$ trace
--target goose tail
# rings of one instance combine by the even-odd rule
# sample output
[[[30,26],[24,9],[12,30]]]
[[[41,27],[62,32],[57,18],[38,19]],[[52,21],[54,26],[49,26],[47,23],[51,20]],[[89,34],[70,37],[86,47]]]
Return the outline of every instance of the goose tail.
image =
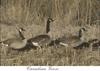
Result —
[[[93,40],[89,40],[88,43],[95,43],[99,41],[98,39],[91,39]]]

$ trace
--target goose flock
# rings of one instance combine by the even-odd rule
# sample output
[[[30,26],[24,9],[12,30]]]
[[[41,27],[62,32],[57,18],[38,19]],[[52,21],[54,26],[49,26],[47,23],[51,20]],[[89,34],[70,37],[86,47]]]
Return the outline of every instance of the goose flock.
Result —
[[[84,36],[83,34],[88,31],[86,30],[87,29],[83,27],[79,29],[79,34],[77,35],[72,35],[68,37],[64,36],[56,39],[55,40],[51,39],[50,35],[48,34],[50,31],[50,23],[54,21],[53,19],[49,17],[47,20],[46,29],[46,34],[44,34],[38,35],[29,39],[26,39],[22,33],[24,31],[26,31],[22,28],[17,29],[21,38],[22,39],[17,38],[13,38],[2,41],[0,41],[0,43],[2,46],[2,48],[10,49],[14,49],[19,50],[25,48],[27,45],[27,49],[29,47],[34,47],[42,49],[40,48],[44,46],[49,46],[60,45],[66,47],[73,47],[75,49],[83,49],[85,47],[92,47],[96,49],[100,49],[100,40],[98,39],[92,39],[88,41],[85,41]]]

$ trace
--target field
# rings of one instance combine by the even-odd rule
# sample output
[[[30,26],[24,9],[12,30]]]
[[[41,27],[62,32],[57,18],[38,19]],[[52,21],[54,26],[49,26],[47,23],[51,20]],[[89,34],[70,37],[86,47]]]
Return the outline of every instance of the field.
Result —
[[[50,36],[53,40],[63,36],[70,36],[71,33],[73,35],[78,33],[78,31],[81,27],[85,27],[88,30],[85,35],[86,41],[96,38],[100,40],[100,1],[98,0],[0,0],[0,41],[15,37],[19,37],[18,31],[16,30],[16,26],[18,27],[22,27],[26,30],[23,33],[26,39],[28,39],[36,36],[42,34],[46,34],[45,31],[47,18],[50,17],[54,19],[54,23],[53,21],[50,25],[50,31],[48,35],[50,35]],[[82,49],[74,49],[71,47],[66,47],[57,45],[53,46],[44,46],[43,48],[39,49],[29,48],[28,46],[29,49],[18,51],[20,50],[9,50],[9,51],[6,56],[4,53],[3,54],[1,43],[0,46],[0,65],[3,66],[20,66],[24,65],[25,66],[29,65],[36,66],[99,66],[100,64],[100,49],[99,49],[92,51],[90,47]]]

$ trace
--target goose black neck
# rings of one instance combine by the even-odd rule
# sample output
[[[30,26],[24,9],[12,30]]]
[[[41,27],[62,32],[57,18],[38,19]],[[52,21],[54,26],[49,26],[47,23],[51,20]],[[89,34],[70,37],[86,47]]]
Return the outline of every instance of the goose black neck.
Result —
[[[25,40],[25,38],[22,33],[23,32],[19,31],[19,34],[23,41],[24,38]]]
[[[46,26],[46,32],[47,34],[50,30],[50,20],[48,18]]]
[[[79,38],[83,37],[82,36],[82,32],[80,28],[79,33]]]

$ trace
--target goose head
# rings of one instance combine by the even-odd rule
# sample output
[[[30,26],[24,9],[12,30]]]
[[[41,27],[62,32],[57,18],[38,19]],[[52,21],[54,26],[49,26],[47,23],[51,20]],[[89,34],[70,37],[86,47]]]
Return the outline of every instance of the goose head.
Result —
[[[21,32],[26,30],[25,29],[21,27],[22,28],[19,28],[20,33]]]
[[[25,29],[21,27],[18,29],[17,29],[22,40],[25,39],[24,35],[21,33],[26,30]]]
[[[84,40],[84,33],[87,31],[86,28],[81,28],[79,31],[79,38],[82,40]]]
[[[48,17],[46,25],[46,32],[47,34],[50,30],[50,23],[54,21],[52,18]]]
[[[48,21],[51,22],[55,21],[51,18],[49,17],[48,17]]]

